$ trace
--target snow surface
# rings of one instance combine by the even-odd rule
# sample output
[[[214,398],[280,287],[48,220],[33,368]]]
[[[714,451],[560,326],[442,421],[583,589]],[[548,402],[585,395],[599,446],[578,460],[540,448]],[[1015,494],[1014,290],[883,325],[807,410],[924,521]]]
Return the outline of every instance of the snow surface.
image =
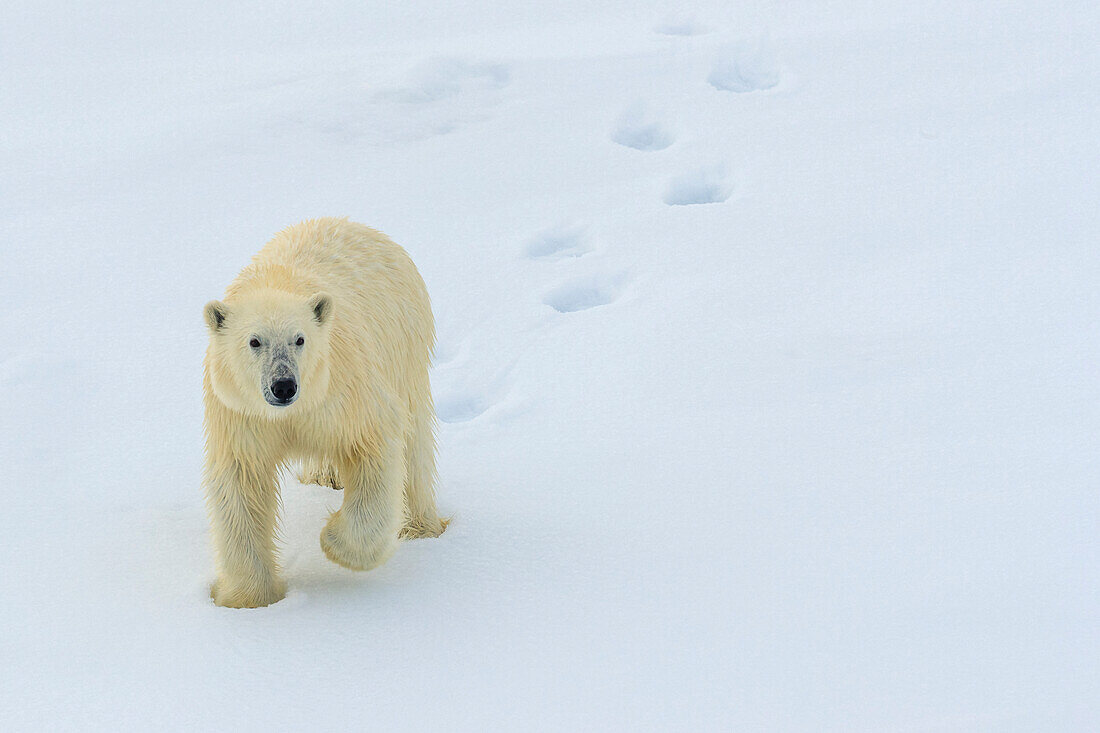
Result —
[[[0,520],[0,729],[677,730],[1083,730],[1100,728],[1100,466],[1098,120],[1100,116],[1100,13],[1091,2],[595,3],[591,2],[333,3],[6,3],[0,11],[0,190],[4,507]],[[441,506],[455,521],[440,540],[406,543],[383,569],[358,575],[325,561],[316,538],[339,494],[287,478],[283,494],[287,599],[265,610],[231,611],[210,604],[212,565],[200,492],[202,308],[279,228],[308,217],[345,214],[386,231],[413,254],[432,292],[441,338],[433,377],[441,421]]]

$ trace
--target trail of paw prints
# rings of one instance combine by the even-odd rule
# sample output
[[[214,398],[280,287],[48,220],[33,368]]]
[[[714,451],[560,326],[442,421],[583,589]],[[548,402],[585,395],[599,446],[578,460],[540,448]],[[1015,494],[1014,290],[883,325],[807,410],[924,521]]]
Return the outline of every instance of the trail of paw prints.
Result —
[[[720,203],[725,202],[731,195],[733,191],[727,168],[723,165],[712,165],[691,170],[673,178],[668,182],[663,199],[666,204],[673,206]]]
[[[475,62],[452,58],[434,58],[426,61],[413,69],[403,85],[379,91],[375,96],[378,113],[370,121],[377,125],[379,116],[388,118],[394,127],[402,130],[405,137],[413,139],[449,134],[465,125],[487,119],[489,109],[499,101],[501,92],[510,82],[509,68],[501,63]]]
[[[510,360],[497,367],[496,371],[487,375],[471,369],[469,364],[452,364],[433,373],[433,392],[435,396],[436,415],[441,422],[447,424],[458,424],[471,422],[506,402],[511,384],[511,374],[518,357],[512,356]]]
[[[597,272],[573,277],[544,293],[541,301],[559,313],[571,313],[613,303],[618,297],[626,277],[620,273]],[[529,240],[521,249],[525,258],[533,260],[559,260],[569,258],[576,259],[595,250],[592,239],[586,228],[579,225],[561,225],[546,230]]]
[[[356,76],[337,76],[328,84],[334,88],[319,92],[303,91],[309,103],[301,111],[282,115],[290,124],[318,129],[329,138],[343,144],[362,144],[389,145],[426,139],[449,134],[466,126],[488,119],[510,82],[510,70],[505,64],[449,58],[432,58],[422,62],[392,84],[366,91]],[[289,93],[299,88],[300,84],[291,88]]]
[[[497,396],[492,389],[477,385],[467,380],[451,379],[437,375],[434,380],[437,384],[433,389],[436,415],[439,421],[445,424],[458,424],[470,422],[484,414],[498,402]]]
[[[485,395],[476,390],[462,390],[460,391],[447,393],[437,400],[436,411],[438,418],[445,423],[456,423],[467,422],[481,415],[488,410],[492,403]]]
[[[586,229],[578,225],[560,225],[543,231],[528,241],[523,248],[523,255],[529,259],[555,259],[580,257],[592,251],[593,247]]]
[[[437,366],[433,374],[433,390],[436,414],[441,423],[450,424],[470,422],[485,413],[496,403],[499,392],[500,379],[480,383],[469,364],[459,364],[451,363],[443,367]]]
[[[776,87],[780,80],[779,68],[774,52],[766,41],[760,40],[753,42],[745,41],[728,45],[721,50],[712,67],[707,79],[708,83],[718,90],[742,93],[766,90]]]
[[[611,134],[611,140],[626,147],[648,152],[664,150],[675,142],[676,137],[672,130],[663,122],[647,113],[644,104],[637,102],[627,108],[620,116]]]
[[[513,309],[503,316],[497,316],[489,329],[490,335],[486,336],[483,329],[471,326],[467,319],[442,313],[436,322],[438,337],[431,373],[432,391],[436,415],[441,424],[459,426],[487,420],[497,421],[514,413],[518,403],[512,393],[513,373],[523,347],[503,351],[500,344],[513,343],[513,337],[518,336],[520,344],[529,331],[528,320],[521,311]]]
[[[712,87],[723,92],[746,93],[771,89],[779,84],[780,74],[774,51],[766,37],[729,44],[721,48],[706,79]],[[729,199],[734,190],[727,167],[721,164],[711,164],[684,171],[667,181],[662,199],[668,206],[681,206],[722,203]],[[610,137],[613,142],[642,151],[660,151],[676,142],[676,134],[660,119],[647,112],[643,103],[639,101],[626,108],[619,117]],[[696,35],[709,30],[689,18],[668,19],[653,30],[666,35]]]
[[[547,292],[541,301],[559,313],[574,313],[614,303],[619,297],[627,278],[621,273],[594,273],[569,280]]]

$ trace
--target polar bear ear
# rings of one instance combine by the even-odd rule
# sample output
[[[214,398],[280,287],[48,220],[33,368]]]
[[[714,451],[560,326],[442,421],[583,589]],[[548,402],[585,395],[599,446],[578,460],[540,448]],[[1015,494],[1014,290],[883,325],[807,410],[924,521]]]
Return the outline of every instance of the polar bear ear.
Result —
[[[308,305],[313,314],[314,319],[320,324],[324,324],[331,318],[333,310],[332,298],[326,293],[322,292],[314,295],[308,300]]]
[[[204,317],[209,329],[213,332],[217,332],[223,327],[228,314],[228,310],[225,304],[217,300],[213,300],[206,304],[204,308]]]

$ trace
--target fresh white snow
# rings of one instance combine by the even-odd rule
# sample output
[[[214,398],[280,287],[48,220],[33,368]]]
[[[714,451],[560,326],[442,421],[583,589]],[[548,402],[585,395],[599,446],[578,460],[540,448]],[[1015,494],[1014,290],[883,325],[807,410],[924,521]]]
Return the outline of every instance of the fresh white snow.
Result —
[[[161,4],[124,2],[6,4],[0,10],[0,384],[6,403],[0,414],[0,730],[48,730],[1088,730],[1100,727],[1100,337],[1100,12],[1092,2],[486,2]],[[233,612],[210,604],[212,564],[200,491],[202,309],[277,229],[319,215],[346,215],[385,231],[412,253],[431,290],[440,335],[433,380],[440,420],[440,507],[455,520],[441,539],[406,543],[383,569],[358,575],[327,562],[317,536],[339,493],[285,479],[282,549],[290,595],[267,609]]]

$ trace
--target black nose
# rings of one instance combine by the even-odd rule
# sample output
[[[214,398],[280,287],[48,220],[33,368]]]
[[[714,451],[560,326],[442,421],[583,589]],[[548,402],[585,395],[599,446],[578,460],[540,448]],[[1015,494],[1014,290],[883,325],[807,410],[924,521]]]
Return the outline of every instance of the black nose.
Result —
[[[296,382],[292,379],[281,379],[274,382],[271,386],[271,390],[276,399],[284,403],[288,402],[295,396],[297,389]]]

